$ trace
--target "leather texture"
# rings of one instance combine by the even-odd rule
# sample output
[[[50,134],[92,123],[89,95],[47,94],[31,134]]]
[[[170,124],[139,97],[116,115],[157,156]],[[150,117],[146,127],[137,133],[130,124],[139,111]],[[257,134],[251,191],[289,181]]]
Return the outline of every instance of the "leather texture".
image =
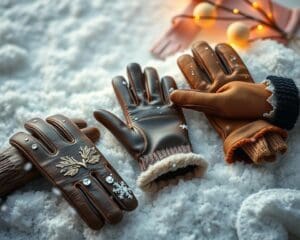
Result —
[[[36,168],[32,165],[30,161],[25,158],[15,147],[10,146],[6,149],[0,151],[0,197],[3,197],[15,190],[27,184],[27,183],[40,176],[40,175]],[[94,142],[98,141],[99,137],[100,137],[100,133],[98,129],[94,127],[88,127],[86,122],[81,119],[71,119],[89,139]]]
[[[193,57],[187,54],[179,57],[178,62],[179,67],[193,90],[189,90],[187,95],[186,90],[176,90],[171,95],[171,100],[180,106],[187,107],[196,110],[207,112],[206,116],[211,124],[225,142],[224,148],[226,161],[230,163],[241,160],[259,163],[257,159],[253,159],[251,155],[247,154],[243,148],[261,138],[265,138],[268,143],[268,134],[274,134],[279,136],[282,140],[278,148],[267,151],[273,156],[265,156],[268,158],[275,158],[277,152],[283,153],[287,147],[283,140],[287,137],[287,132],[280,128],[261,120],[234,120],[226,118],[214,116],[210,114],[219,111],[230,113],[240,111],[245,112],[250,108],[251,98],[246,106],[238,105],[234,106],[230,105],[231,98],[228,96],[224,102],[218,100],[217,107],[206,103],[216,101],[211,99],[214,94],[227,88],[231,85],[244,83],[253,84],[254,82],[247,68],[239,56],[232,47],[227,44],[218,44],[214,50],[205,42],[199,41],[194,44],[192,48]],[[251,131],[247,131],[247,134],[243,131],[238,130],[247,125]],[[253,117],[255,111],[253,110],[245,114],[245,118],[248,114]],[[264,112],[268,105],[257,107]],[[240,94],[238,90],[234,89],[231,95]],[[264,161],[263,157],[258,156],[259,162]],[[261,156],[266,155],[262,151]],[[246,98],[242,100],[246,103]]]
[[[112,132],[138,162],[142,171],[146,172],[153,165],[158,166],[156,163],[170,156],[183,153],[187,154],[192,152],[192,150],[188,135],[187,127],[184,116],[181,109],[170,102],[169,95],[177,87],[173,78],[168,76],[164,77],[160,81],[157,71],[152,67],[145,68],[144,73],[139,64],[133,63],[128,65],[127,70],[129,84],[123,76],[116,76],[112,82],[115,93],[122,109],[127,123],[124,122],[111,113],[105,110],[101,110],[94,112],[94,117]],[[202,159],[198,161],[194,157],[192,161],[190,158],[183,161],[170,159],[159,167],[160,171],[152,167],[151,172],[155,172],[155,176],[146,174],[150,182],[144,183],[138,182],[140,187],[146,191],[155,191],[171,183],[177,183],[179,179],[189,174],[199,176],[203,173],[204,163]]]
[[[184,90],[177,90],[172,99],[174,103],[182,107],[194,109],[210,115],[224,118],[239,119],[262,119],[265,113],[270,113],[273,109],[272,105],[267,101],[272,93],[267,89],[265,84],[261,83],[257,84],[251,82],[232,81],[219,88],[215,93]]]
[[[87,224],[91,228],[96,230],[101,229],[105,222],[115,224],[121,221],[123,214],[122,210],[130,211],[137,207],[137,201],[132,192],[123,180],[90,140],[80,130],[71,120],[61,115],[57,115],[46,118],[46,122],[38,117],[30,120],[25,123],[25,127],[31,134],[20,132],[14,135],[10,139],[10,143],[35,165],[39,172],[61,191],[64,197]]]

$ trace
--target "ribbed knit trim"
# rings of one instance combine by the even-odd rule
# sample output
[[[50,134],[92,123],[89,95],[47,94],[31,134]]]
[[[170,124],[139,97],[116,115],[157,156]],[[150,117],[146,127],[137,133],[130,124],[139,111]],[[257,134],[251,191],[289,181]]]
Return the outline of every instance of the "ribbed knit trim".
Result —
[[[224,142],[224,146],[225,158],[228,163],[232,163],[238,160],[237,158],[239,149],[240,149],[249,144],[253,143],[253,140],[257,141],[256,140],[268,134],[275,134],[279,136],[284,140],[287,138],[287,132],[279,127],[271,125],[265,121],[261,120],[256,120],[258,121],[251,122],[234,131],[226,138]]]
[[[154,152],[154,153],[146,155],[140,157],[139,160],[140,169],[143,171],[145,171],[148,167],[148,166],[153,164],[156,162],[169,156],[172,155],[180,153],[187,153],[192,152],[191,146],[189,145],[180,145],[182,146],[177,146],[160,150]]]
[[[299,113],[299,92],[297,87],[292,79],[282,77],[272,76],[268,76],[267,78],[271,83],[273,87],[273,94],[274,102],[276,103],[276,107],[274,108],[275,112],[271,118],[267,120],[273,124],[282,128],[289,130],[293,128],[297,120]]]

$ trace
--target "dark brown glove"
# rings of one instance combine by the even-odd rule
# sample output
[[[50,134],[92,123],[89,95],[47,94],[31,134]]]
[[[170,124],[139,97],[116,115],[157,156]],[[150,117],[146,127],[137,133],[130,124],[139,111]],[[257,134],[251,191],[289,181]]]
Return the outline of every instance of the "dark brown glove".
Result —
[[[215,51],[205,42],[197,42],[192,46],[193,57],[189,55],[183,55],[178,60],[179,67],[183,73],[191,87],[196,90],[190,90],[187,94],[181,90],[174,91],[171,96],[171,100],[180,106],[187,107],[196,110],[204,110],[210,114],[216,111],[222,111],[209,106],[201,99],[195,100],[199,97],[199,93],[212,93],[207,97],[209,98],[228,84],[235,81],[249,83],[253,83],[253,80],[245,65],[233,48],[226,44],[221,44],[217,45]],[[250,121],[248,120],[233,120],[207,115],[209,121],[224,141],[224,148],[226,160],[229,164],[238,160],[251,160],[252,162],[259,163],[263,161],[274,161],[277,152],[282,153],[286,151],[287,147],[284,140],[287,136],[287,132],[265,121],[261,120]],[[227,107],[233,111],[246,111],[253,106],[239,106],[230,104],[231,99],[227,97],[228,101],[220,102],[220,107],[224,112]],[[265,106],[259,106],[257,107],[267,109],[267,102]],[[242,92],[238,92],[234,89],[236,95],[242,94]],[[249,104],[251,105],[253,100],[249,98]],[[242,98],[246,96],[239,96]]]
[[[35,118],[25,123],[25,127],[32,135],[22,132],[18,133],[11,137],[10,142],[16,148],[28,159],[35,165],[39,172],[61,191],[65,199],[73,206],[84,221],[93,229],[100,229],[106,221],[111,224],[115,224],[119,222],[123,215],[122,210],[130,211],[136,208],[137,202],[132,192],[126,184],[95,146],[80,130],[72,121],[61,115],[55,115],[44,120]]]
[[[0,198],[23,186],[27,183],[38,177],[40,175],[36,168],[32,166],[31,162],[26,159],[15,147],[10,147],[0,152]],[[72,120],[90,140],[94,142],[98,141],[99,137],[100,137],[100,133],[98,129],[94,127],[87,127],[87,123],[81,119],[72,119]]]
[[[149,191],[153,192],[158,190],[169,184],[176,184],[180,178],[187,179],[202,176],[206,168],[207,164],[199,155],[192,153],[191,144],[189,140],[187,126],[181,109],[171,104],[169,100],[169,95],[171,91],[177,88],[175,81],[170,77],[164,77],[159,82],[159,77],[155,69],[151,68],[146,68],[143,74],[140,66],[135,63],[131,63],[127,68],[129,83],[121,76],[115,77],[112,82],[117,97],[122,109],[127,122],[126,124],[114,115],[107,111],[101,110],[94,112],[95,118],[111,131],[114,136],[119,140],[138,162],[142,172],[137,181],[138,185],[145,191]]]

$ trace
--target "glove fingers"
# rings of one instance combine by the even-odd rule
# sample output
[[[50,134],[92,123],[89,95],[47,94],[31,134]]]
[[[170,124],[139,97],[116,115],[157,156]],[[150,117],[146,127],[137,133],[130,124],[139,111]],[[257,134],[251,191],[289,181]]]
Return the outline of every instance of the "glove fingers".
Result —
[[[240,57],[236,52],[230,45],[226,44],[218,44],[215,49],[215,51],[219,58],[221,59],[222,63],[225,67],[227,72],[230,74],[235,71],[239,71],[238,72],[246,75],[250,75],[248,70],[247,68]],[[247,79],[238,79],[241,81],[249,81],[250,83],[251,79],[249,78]]]
[[[108,171],[103,171],[99,170],[92,173],[95,178],[102,184],[109,193],[113,197],[120,207],[124,210],[130,211],[136,208],[138,204],[136,199],[131,190],[118,174],[115,170],[106,163],[106,170]]]
[[[194,110],[205,112],[203,113],[218,115],[218,116],[222,116],[222,110],[219,106],[218,102],[222,102],[223,100],[222,94],[205,93],[199,92],[192,90],[175,90],[171,95],[171,100],[176,104],[182,107],[196,109]]]
[[[136,142],[135,141],[139,140],[143,141],[141,136],[138,135],[135,131],[131,129],[121,120],[118,117],[111,113],[105,110],[101,109],[99,110],[94,112],[94,117],[108,129],[125,147],[129,152],[135,151],[136,146],[137,147],[141,147],[142,148],[144,146],[138,146],[136,144],[132,144]]]
[[[83,129],[81,128],[86,128],[87,126],[87,122],[85,120],[77,118],[71,118],[71,121],[76,125],[77,125],[78,128]]]
[[[135,98],[134,98],[132,93],[130,89],[128,88],[128,84],[124,77],[120,76],[116,76],[118,77],[114,77],[112,81],[113,88],[114,90],[121,107],[125,113],[125,108],[126,110],[128,106],[131,106],[135,104],[136,102]]]
[[[26,122],[24,126],[26,130],[27,130],[35,137],[42,142],[47,149],[52,153],[56,152],[58,146],[63,146],[65,143],[63,136],[57,132],[55,128],[43,120],[39,118],[35,118]]]
[[[145,76],[145,83],[147,94],[148,101],[151,102],[161,103],[162,101],[162,96],[160,88],[160,84],[159,77],[157,72],[154,68],[148,67],[147,67],[144,72]]]
[[[170,103],[170,95],[173,91],[177,89],[177,86],[175,81],[172,77],[168,76],[166,76],[162,78],[161,83],[161,87],[163,92],[164,100],[166,104]]]
[[[21,132],[14,134],[10,139],[10,144],[15,147],[22,152],[22,153],[27,159],[31,159],[31,156],[37,156],[38,159],[47,159],[50,157],[50,153],[41,142],[29,134]]]
[[[81,132],[88,137],[91,141],[95,143],[96,142],[99,140],[100,136],[100,132],[97,128],[93,127],[85,127],[87,128],[83,128],[82,127]]]
[[[73,185],[71,188],[66,189],[66,193],[70,193],[65,195],[65,199],[77,210],[77,212],[90,228],[97,230],[101,229],[105,223],[104,219],[103,218],[100,213],[97,212],[95,208],[93,208],[87,196],[83,190],[82,191],[81,187],[84,184],[76,184],[77,191],[74,195],[74,189]],[[69,196],[72,196],[72,199],[69,199]]]
[[[145,91],[144,76],[140,65],[136,63],[132,63],[127,66],[127,73],[130,84],[130,89],[132,90],[136,103],[143,102],[147,101],[146,100],[145,97]]]
[[[77,136],[79,136],[83,135],[80,130],[71,120],[66,117],[62,115],[57,114],[49,117],[46,120],[46,122],[50,124],[68,141],[73,142]]]
[[[87,198],[89,202],[98,213],[99,214],[108,222],[112,224],[115,224],[121,221],[123,215],[122,212],[118,206],[104,189],[102,185],[93,177],[90,177],[91,182],[89,186],[85,186],[84,184],[80,182],[76,184],[78,188],[82,191]]]
[[[222,64],[217,56],[211,47],[205,42],[200,41],[193,44],[192,48],[192,52],[195,59],[198,65],[203,69],[204,69],[212,83],[216,80],[218,76],[224,74],[224,72],[222,68]]]
[[[185,77],[191,87],[191,88],[196,89],[203,90],[203,91],[207,90],[209,82],[207,81],[207,77],[205,73],[198,67],[193,57],[187,54],[180,56],[177,61],[177,63],[181,71]]]

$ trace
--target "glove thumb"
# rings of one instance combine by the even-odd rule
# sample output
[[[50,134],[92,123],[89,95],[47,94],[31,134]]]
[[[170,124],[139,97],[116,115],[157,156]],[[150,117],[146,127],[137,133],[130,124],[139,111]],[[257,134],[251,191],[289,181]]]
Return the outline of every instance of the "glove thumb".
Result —
[[[130,128],[121,120],[116,116],[110,112],[102,109],[101,109],[94,112],[94,116],[98,122],[102,123],[124,146],[129,152],[133,153],[141,151],[142,148],[143,150],[144,141],[143,137],[136,131],[134,129]]]
[[[193,90],[176,90],[171,93],[170,97],[171,101],[180,106],[186,108],[192,109],[198,111],[204,112],[206,114],[211,114],[216,115],[220,114],[221,109],[220,108],[218,103],[222,100],[222,94],[210,93],[206,93],[200,92]]]

